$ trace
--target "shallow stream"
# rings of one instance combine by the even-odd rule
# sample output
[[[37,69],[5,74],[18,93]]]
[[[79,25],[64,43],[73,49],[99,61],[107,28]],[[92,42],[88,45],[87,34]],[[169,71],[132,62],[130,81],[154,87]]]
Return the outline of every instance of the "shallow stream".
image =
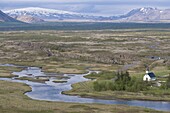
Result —
[[[65,91],[67,91],[71,89],[72,89],[71,85],[80,82],[86,81],[90,80],[83,77],[93,72],[96,72],[97,74],[97,71],[89,71],[88,73],[84,74],[64,74],[63,76],[68,78],[66,83],[55,83],[52,81],[56,79],[54,76],[59,76],[53,72],[53,77],[49,77],[52,75],[49,73],[45,73],[41,71],[41,68],[35,67],[24,67],[24,68],[25,69],[20,72],[14,72],[11,74],[16,75],[19,77],[39,77],[37,76],[44,77],[48,77],[50,81],[46,81],[45,83],[32,82],[27,80],[19,80],[15,79],[18,77],[8,78],[0,78],[0,80],[3,80],[13,82],[17,82],[24,83],[28,85],[32,88],[32,91],[24,94],[31,98],[37,100],[57,101],[64,102],[86,103],[91,103],[110,104],[120,104],[132,106],[136,106],[154,109],[157,110],[166,111],[170,111],[170,102],[160,101],[150,101],[132,100],[122,100],[118,99],[112,100],[107,100],[92,98],[84,98],[77,96],[73,96],[65,95],[60,92]],[[10,66],[21,67],[23,68],[23,66],[18,66],[7,64],[3,64],[5,65],[0,65],[1,66]],[[63,80],[65,80],[64,77]]]

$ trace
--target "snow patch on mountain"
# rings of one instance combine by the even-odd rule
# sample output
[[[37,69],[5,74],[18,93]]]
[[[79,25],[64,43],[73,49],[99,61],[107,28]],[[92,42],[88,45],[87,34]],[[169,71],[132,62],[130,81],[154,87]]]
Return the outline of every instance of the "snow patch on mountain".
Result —
[[[35,7],[31,7],[27,8],[17,9],[6,11],[4,12],[10,16],[17,16],[28,15],[39,18],[49,20],[49,19],[53,20],[51,19],[60,20],[101,20],[99,21],[103,20],[107,20],[109,19],[108,17],[96,16],[87,15],[74,12],[64,11],[60,10],[50,9]]]
[[[28,13],[33,13],[38,15],[39,14],[43,14],[48,16],[49,15],[53,13],[62,14],[78,14],[78,13],[66,11],[51,9],[42,8],[36,7],[27,7],[29,8],[24,8],[11,10],[5,11],[4,12],[8,14],[9,13],[12,15],[13,14],[26,15]]]
[[[26,15],[26,16],[30,15],[30,16],[34,17],[48,21],[54,20],[59,20],[64,21],[62,20],[71,21],[69,20],[77,21],[81,20],[82,21],[108,21],[125,22],[158,22],[166,20],[170,21],[170,9],[161,10],[156,8],[148,7],[139,8],[131,10],[129,13],[123,15],[106,17],[102,16],[99,16],[87,15],[74,12],[64,11],[60,10],[50,9],[35,7],[31,7],[27,8],[17,9],[6,11],[4,12],[13,17],[17,16],[21,16]]]

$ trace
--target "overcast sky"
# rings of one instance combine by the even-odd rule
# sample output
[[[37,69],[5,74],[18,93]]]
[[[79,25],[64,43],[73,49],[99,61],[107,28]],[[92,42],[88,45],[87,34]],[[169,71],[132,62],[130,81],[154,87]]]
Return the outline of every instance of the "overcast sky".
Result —
[[[90,14],[97,15],[103,15],[107,16],[124,14],[131,10],[131,9],[143,7],[154,7],[162,9],[165,9],[170,8],[170,0],[0,0],[0,9],[3,10],[13,9],[17,8],[32,7],[36,7],[49,8],[61,10],[74,11],[74,12]]]

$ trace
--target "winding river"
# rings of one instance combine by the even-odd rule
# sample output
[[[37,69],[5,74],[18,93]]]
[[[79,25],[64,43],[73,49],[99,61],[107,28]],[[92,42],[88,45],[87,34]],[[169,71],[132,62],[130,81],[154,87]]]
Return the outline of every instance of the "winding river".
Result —
[[[132,106],[136,106],[154,109],[157,110],[166,111],[170,111],[170,102],[160,101],[150,101],[132,100],[116,100],[118,99],[112,100],[107,100],[92,98],[84,98],[77,96],[73,96],[65,95],[60,92],[65,91],[72,89],[71,85],[79,82],[88,81],[89,79],[84,78],[84,76],[93,72],[95,71],[89,71],[88,73],[84,74],[64,74],[63,76],[67,77],[68,78],[69,76],[70,80],[69,78],[66,83],[54,83],[53,80],[57,79],[53,76],[49,76],[52,74],[48,73],[45,73],[41,71],[41,68],[35,67],[26,67],[20,72],[14,72],[11,74],[16,75],[19,77],[7,78],[0,78],[0,80],[3,80],[13,82],[17,82],[24,83],[28,85],[32,88],[32,91],[24,94],[31,98],[37,100],[55,101],[66,102],[87,103],[91,103],[110,104],[120,104]],[[27,80],[18,80],[15,78],[21,77],[48,77],[50,81],[46,81],[45,83],[32,82]],[[1,66],[23,67],[24,66],[17,66],[9,64],[2,64],[4,65],[0,65]],[[56,74],[55,74],[55,76],[60,76]],[[61,79],[64,80],[65,80],[65,78]]]

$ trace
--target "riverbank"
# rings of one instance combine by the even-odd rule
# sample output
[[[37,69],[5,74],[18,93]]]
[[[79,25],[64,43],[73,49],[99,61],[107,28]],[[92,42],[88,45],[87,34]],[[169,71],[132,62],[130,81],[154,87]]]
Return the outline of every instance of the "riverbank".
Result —
[[[170,73],[169,47],[169,41],[170,29],[150,30],[142,29],[123,29],[121,30],[111,30],[89,31],[34,31],[12,32],[0,32],[0,38],[1,42],[0,47],[0,63],[4,64],[8,63],[13,64],[34,67],[42,67],[42,72],[47,73],[65,74],[70,73],[80,74],[85,73],[87,69],[101,71],[108,71],[113,72],[123,67],[129,71],[130,75],[142,79],[145,72],[145,65],[150,65],[150,69],[158,76],[163,76]],[[8,96],[11,98],[15,97],[20,98],[20,97],[14,94],[16,88],[11,86],[9,93],[12,92],[11,95],[7,95],[2,102],[0,108],[5,109],[7,113],[14,112],[16,109],[16,113],[25,112],[33,113],[44,112],[52,112],[67,113],[72,112],[76,113],[95,112],[100,113],[114,112],[127,112],[131,113],[142,112],[146,112],[142,107],[141,111],[137,108],[126,106],[125,107],[117,105],[104,105],[95,107],[96,104],[75,104],[71,105],[68,103],[62,103],[58,104],[54,102],[49,102],[32,100],[25,96],[20,100],[24,102],[24,107],[20,101],[16,106],[15,98],[9,101]],[[165,91],[163,93],[156,89],[149,92],[136,93],[132,94],[127,92],[113,92],[109,91],[103,92],[94,92],[89,82],[87,85],[79,87],[76,91],[74,87],[72,94],[73,95],[80,95],[86,97],[91,96],[98,98],[104,98],[113,99],[114,97],[125,99],[147,98],[154,97],[154,99],[167,97],[163,94],[170,94]],[[38,99],[43,100],[44,97],[53,100],[59,98],[55,91],[61,90],[60,87],[54,87],[59,85],[65,89],[63,85],[67,83],[56,83],[46,80],[52,86],[46,84],[42,86],[35,91],[34,92],[26,93],[33,97],[36,95]],[[19,72],[24,69],[17,69],[5,67],[0,68],[0,77],[5,78],[11,78],[15,76],[10,73],[15,72]],[[136,103],[131,104],[131,102],[123,101],[113,104],[126,103],[132,105],[136,105]],[[60,95],[60,91],[58,93],[60,97],[59,99],[66,99],[62,96],[70,98],[70,96],[64,95]],[[44,77],[39,77],[38,81],[44,83]],[[28,78],[21,78],[25,80],[34,81],[36,80]],[[8,88],[8,84],[0,87],[1,88]],[[156,107],[162,105],[163,106],[166,104],[158,103]],[[135,67],[130,65],[137,61]],[[93,99],[89,99],[91,103],[95,103]],[[66,88],[71,89],[70,84]],[[74,80],[67,80],[74,83]],[[165,107],[169,109],[169,104]],[[80,101],[74,98],[74,101]],[[164,77],[160,79],[166,80]],[[47,96],[44,92],[48,92]],[[2,107],[4,103],[6,107]],[[9,112],[8,108],[12,108]],[[80,79],[78,76],[76,80]],[[9,107],[7,104],[11,103]],[[128,69],[125,65],[129,66]],[[32,104],[30,106],[26,104]],[[133,108],[133,110],[128,110]],[[153,112],[149,110],[148,112]],[[139,106],[144,104],[140,104]]]
[[[136,100],[153,101],[170,101],[170,94],[169,96],[170,90],[165,90],[155,89],[146,91],[136,92],[117,91],[99,91],[101,92],[94,91],[93,86],[93,82],[91,81],[86,81],[88,82],[77,83],[72,85],[72,90],[62,92],[63,94],[70,95],[79,96],[87,98],[95,98],[104,99],[113,100],[117,99],[132,100]]]
[[[20,83],[15,83],[4,81],[0,81],[0,112],[5,113],[93,113],[111,113],[115,112],[116,113],[120,112],[127,113],[134,113],[138,112],[143,113],[165,113],[167,112],[151,110],[146,108],[135,107],[131,107],[124,105],[112,105],[92,104],[82,104],[70,103],[56,102],[43,101],[33,100],[27,97],[24,93],[30,91],[31,89],[27,85]]]
[[[98,104],[112,105],[114,104],[119,105],[123,104],[130,106],[139,106],[144,108],[148,108],[163,111],[168,111],[170,110],[169,107],[170,103],[164,103],[157,101],[158,102],[150,101],[152,102],[146,101],[142,101],[130,100],[132,101],[126,100],[115,100],[117,99],[112,100],[92,98],[82,98],[78,96],[74,96],[64,95],[60,93],[63,91],[68,91],[72,89],[71,86],[73,84],[85,81],[87,81],[89,80],[83,77],[85,76],[94,73],[99,73],[95,71],[89,71],[89,73],[76,75],[72,74],[66,74],[63,76],[68,77],[69,75],[70,79],[65,83],[56,83],[52,81],[54,81],[54,77],[50,78],[50,80],[45,82],[46,83],[33,82],[25,80],[20,80],[16,79],[19,78],[23,76],[30,76],[28,73],[34,76],[38,76],[40,75],[44,77],[46,76],[47,77],[49,73],[45,73],[41,72],[41,68],[35,67],[28,67],[25,71],[25,69],[20,72],[13,72],[13,74],[18,75],[18,77],[10,78],[0,78],[0,80],[10,81],[11,82],[15,82],[24,83],[31,87],[32,91],[28,91],[25,93],[24,94],[34,100],[45,101],[58,102],[77,103],[88,103],[93,104],[91,103]],[[16,65],[12,65],[10,66],[15,66],[16,68]],[[160,106],[162,107],[157,107]]]

